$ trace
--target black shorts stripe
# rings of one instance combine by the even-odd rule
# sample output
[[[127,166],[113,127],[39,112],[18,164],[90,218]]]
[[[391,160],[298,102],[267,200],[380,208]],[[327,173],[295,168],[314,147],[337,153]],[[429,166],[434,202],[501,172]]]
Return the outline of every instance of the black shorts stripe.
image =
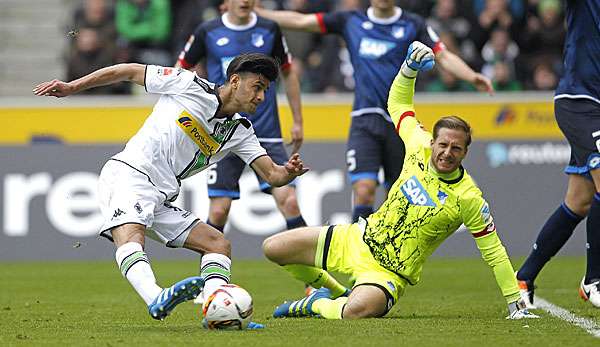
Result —
[[[359,286],[368,285],[376,287],[382,290],[384,293],[386,297],[387,302],[385,311],[382,313],[380,317],[382,317],[386,315],[391,309],[395,303],[392,295],[389,291],[388,289],[381,285],[376,283],[362,283],[360,284],[355,286],[354,288],[358,287]]]
[[[327,262],[328,254],[332,237],[333,231],[335,227],[335,225],[330,225],[326,233],[325,242],[323,251],[322,264],[322,269],[326,271],[327,271]]]

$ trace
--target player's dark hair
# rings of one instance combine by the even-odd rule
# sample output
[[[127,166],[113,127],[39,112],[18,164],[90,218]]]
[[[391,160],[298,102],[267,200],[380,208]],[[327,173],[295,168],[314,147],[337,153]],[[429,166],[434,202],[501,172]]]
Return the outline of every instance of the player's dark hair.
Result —
[[[233,74],[253,73],[262,75],[270,81],[274,81],[277,79],[279,72],[279,64],[274,58],[260,53],[244,53],[233,59],[229,65],[226,72],[228,82]]]
[[[467,136],[466,145],[467,147],[471,144],[472,140],[472,129],[470,125],[464,120],[459,117],[455,116],[447,116],[443,117],[436,122],[433,129],[433,135],[434,141],[438,137],[440,128],[445,128],[457,130],[462,130]]]

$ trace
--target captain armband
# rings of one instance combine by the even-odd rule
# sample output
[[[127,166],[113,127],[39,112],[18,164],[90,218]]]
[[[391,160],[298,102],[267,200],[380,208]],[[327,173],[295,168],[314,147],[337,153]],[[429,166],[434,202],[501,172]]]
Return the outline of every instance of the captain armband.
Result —
[[[495,223],[491,222],[481,231],[476,233],[472,233],[472,236],[475,238],[479,238],[487,235],[492,233],[496,231]]]

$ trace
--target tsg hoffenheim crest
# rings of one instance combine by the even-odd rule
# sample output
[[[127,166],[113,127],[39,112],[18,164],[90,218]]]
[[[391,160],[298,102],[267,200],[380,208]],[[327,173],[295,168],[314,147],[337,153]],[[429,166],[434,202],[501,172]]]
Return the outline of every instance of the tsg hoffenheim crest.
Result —
[[[392,29],[392,35],[397,39],[404,37],[405,33],[405,28],[402,26],[394,26]]]
[[[263,36],[262,34],[252,34],[251,39],[252,44],[256,47],[260,47],[264,45],[264,41]]]

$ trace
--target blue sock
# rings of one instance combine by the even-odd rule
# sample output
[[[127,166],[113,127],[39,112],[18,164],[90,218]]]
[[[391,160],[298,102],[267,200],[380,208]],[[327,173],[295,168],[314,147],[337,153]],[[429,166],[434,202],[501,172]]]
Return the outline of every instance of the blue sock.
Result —
[[[222,226],[217,225],[213,223],[209,220],[207,220],[206,223],[207,224],[216,229],[222,233],[224,233],[224,227],[225,227],[224,225]]]
[[[575,228],[583,218],[572,212],[563,202],[556,211],[549,218],[538,235],[533,247],[533,249],[529,256],[517,273],[517,279],[522,280],[527,280],[533,282],[543,267],[560,249],[566,242],[572,234]]]
[[[354,223],[358,221],[359,217],[362,217],[366,219],[367,217],[373,213],[373,206],[369,205],[358,205],[354,206],[353,211],[352,222]]]
[[[305,221],[302,216],[303,215],[299,215],[299,216],[286,219],[286,226],[288,230],[306,226],[307,225]]]
[[[600,279],[600,193],[596,192],[593,199],[587,218],[587,242],[586,246],[587,250],[587,266],[586,270],[585,283],[588,284],[594,279]]]

